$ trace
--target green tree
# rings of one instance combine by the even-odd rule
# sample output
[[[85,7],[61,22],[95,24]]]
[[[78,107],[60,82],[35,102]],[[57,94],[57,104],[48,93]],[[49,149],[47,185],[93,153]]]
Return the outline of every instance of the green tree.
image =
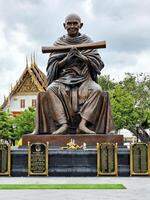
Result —
[[[7,140],[9,143],[11,140],[11,136],[12,136],[14,131],[13,128],[12,123],[12,119],[9,114],[8,112],[3,112],[5,111],[0,110],[0,139],[5,140]]]
[[[102,75],[98,77],[98,84],[101,86],[104,91],[109,91],[113,89],[117,83],[116,83],[114,79],[111,80],[109,75]]]
[[[122,81],[118,82],[111,80],[109,76],[100,76],[98,80],[98,83],[102,86],[103,90],[105,90],[109,92],[112,106],[112,111],[116,129],[117,130],[124,128],[131,129],[135,128],[137,124],[138,124],[142,125],[144,122],[145,128],[146,128],[150,127],[150,76],[142,73],[140,74],[135,74],[127,73],[126,72],[125,77]]]
[[[13,122],[14,132],[14,138],[16,139],[20,139],[23,134],[28,134],[33,132],[35,124],[35,109],[33,108],[29,108],[23,112],[18,116],[14,118]]]
[[[134,74],[127,73],[126,76],[122,82],[122,84],[123,88],[127,91],[134,97],[135,101],[134,105],[138,114],[139,118],[137,123],[141,125],[147,121],[148,122],[149,117],[150,113],[150,76],[143,73],[137,74],[136,75]],[[149,127],[148,123],[147,123],[147,127],[144,128],[147,128]]]
[[[116,130],[122,129],[123,128],[132,129],[137,123],[139,116],[136,109],[134,105],[135,100],[133,96],[131,96],[129,92],[125,90],[122,86],[118,85],[112,90],[111,89],[110,96],[112,107],[112,112],[115,125]]]

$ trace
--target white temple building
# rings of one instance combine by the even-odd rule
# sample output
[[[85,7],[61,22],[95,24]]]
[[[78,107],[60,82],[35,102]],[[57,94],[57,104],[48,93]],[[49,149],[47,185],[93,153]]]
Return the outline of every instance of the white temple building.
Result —
[[[10,110],[8,111],[14,116],[18,115],[19,114],[23,111],[29,107],[36,107],[36,103],[37,95],[38,93],[46,90],[47,84],[47,80],[45,75],[38,67],[34,59],[33,63],[31,57],[31,64],[32,65],[28,66],[28,62],[26,60],[26,67],[24,71],[19,79],[16,83],[16,84],[11,90],[8,97],[4,99],[4,101],[0,108],[4,111]]]

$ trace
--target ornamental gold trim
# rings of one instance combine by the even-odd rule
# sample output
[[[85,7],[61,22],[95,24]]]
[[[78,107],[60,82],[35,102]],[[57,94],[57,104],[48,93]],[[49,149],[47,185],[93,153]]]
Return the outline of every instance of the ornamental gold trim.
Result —
[[[7,152],[8,150],[7,155],[7,171],[3,173],[0,173],[0,176],[4,176],[2,175],[6,176],[4,175],[9,176],[11,176],[11,146],[9,143],[8,145],[4,144],[7,146]],[[2,145],[3,145],[3,144],[2,143]]]
[[[70,142],[67,143],[66,146],[60,148],[63,150],[75,150],[84,149],[84,151],[86,147],[86,143],[82,143],[84,144],[80,146],[77,144],[76,144],[74,139],[71,139]]]
[[[48,176],[48,154],[49,142],[45,143],[47,144],[41,143],[32,143],[31,145],[29,141],[28,144],[28,176],[37,175],[43,175]],[[33,173],[31,170],[31,149],[32,145],[44,145],[45,149],[45,171],[42,173]]]
[[[130,176],[135,176],[133,175],[141,176],[146,175],[144,176],[149,175],[150,175],[150,145],[146,144],[147,143],[143,143],[139,142],[141,143],[135,143],[130,145]],[[147,147],[146,157],[147,155],[147,171],[145,172],[138,173],[134,171],[134,167],[133,162],[134,164],[133,152],[133,148],[135,145],[139,145],[137,144],[144,145]]]
[[[117,143],[113,144],[115,143],[100,143],[102,144],[97,143],[97,176],[102,176],[100,175],[104,176],[108,176],[106,175],[111,176],[118,176],[118,147]],[[113,145],[114,147],[114,171],[110,173],[108,172],[105,173],[101,171],[101,167],[103,163],[101,161],[101,146],[103,145]]]

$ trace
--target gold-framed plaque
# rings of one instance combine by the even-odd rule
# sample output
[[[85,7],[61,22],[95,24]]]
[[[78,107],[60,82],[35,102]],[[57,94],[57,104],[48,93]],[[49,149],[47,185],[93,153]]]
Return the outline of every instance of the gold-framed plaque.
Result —
[[[38,176],[39,175],[44,175],[48,176],[48,147],[49,143],[47,142],[46,144],[42,143],[34,143],[30,144],[30,142],[28,142],[28,176],[34,175]]]
[[[109,175],[118,176],[118,161],[117,154],[118,150],[117,143],[116,144],[112,143],[100,143],[102,144],[97,143],[97,176],[104,175]]]
[[[0,143],[0,175],[3,175],[10,176],[11,170],[11,148],[10,144],[6,145],[8,144]]]
[[[136,144],[131,144],[130,147],[130,176],[135,175],[150,175],[150,145],[149,145],[145,143],[134,143]]]

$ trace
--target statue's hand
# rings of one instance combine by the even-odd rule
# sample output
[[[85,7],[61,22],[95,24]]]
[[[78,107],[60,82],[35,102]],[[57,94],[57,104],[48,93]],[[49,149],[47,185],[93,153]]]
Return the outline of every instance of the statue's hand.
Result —
[[[74,56],[74,49],[72,47],[71,49],[68,53],[65,58],[66,62],[70,62]]]
[[[73,47],[72,47],[69,52],[68,52],[66,56],[63,60],[59,62],[59,66],[62,67],[67,63],[71,62],[72,59],[77,58],[81,61],[87,64],[89,63],[88,58],[81,53],[77,48]]]
[[[63,58],[67,61],[65,62],[70,62],[73,58],[78,57],[76,55],[78,51],[77,48],[74,47],[73,46],[67,54],[65,58]],[[80,52],[79,51],[79,53],[80,53]]]
[[[79,60],[83,62],[87,62],[88,60],[88,58],[81,53],[78,49],[75,49],[74,54],[74,56],[78,58]]]
[[[59,67],[63,67],[65,64],[70,62],[74,56],[74,51],[72,47],[71,49],[63,59],[64,60],[59,61]]]
[[[72,57],[75,57],[78,51],[79,50],[75,47],[72,47],[69,52],[68,55]]]

